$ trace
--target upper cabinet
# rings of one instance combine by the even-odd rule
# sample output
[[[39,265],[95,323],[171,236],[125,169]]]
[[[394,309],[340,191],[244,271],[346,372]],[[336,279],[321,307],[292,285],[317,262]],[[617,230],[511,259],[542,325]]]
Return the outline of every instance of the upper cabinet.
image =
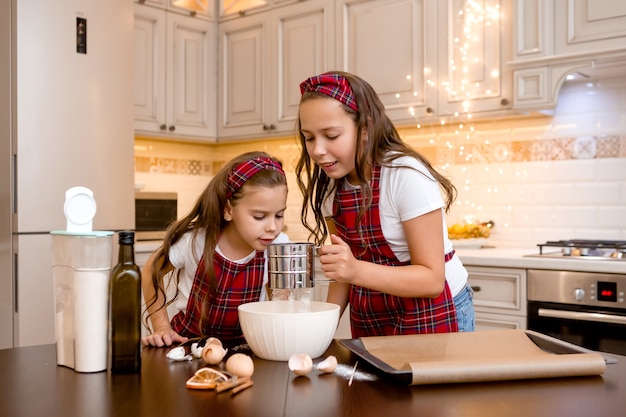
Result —
[[[432,77],[436,77],[437,65],[437,46],[430,35],[436,33],[436,7],[426,8],[426,0],[339,0],[337,13],[338,37],[336,44],[338,69],[356,74],[371,84],[385,105],[388,114],[394,121],[410,121],[414,117],[424,117],[435,104],[428,82]]]
[[[390,117],[398,124],[408,124],[428,117],[447,117],[469,112],[475,113],[507,110],[511,108],[511,77],[507,66],[510,37],[510,11],[507,7],[508,1],[487,0],[479,2],[463,0],[338,0],[338,9],[338,61],[341,69],[357,74],[372,84],[380,96]]]
[[[135,0],[135,3],[143,4],[182,14],[209,20],[213,19],[214,4],[214,0]]]
[[[219,52],[218,135],[220,139],[232,139],[288,135],[294,133],[300,96],[299,83],[310,76],[333,68],[334,39],[333,0],[310,0],[299,3],[244,16],[222,22],[219,26]]]
[[[216,84],[215,41],[216,37],[215,23],[195,17],[191,17],[154,7],[135,4],[135,92],[135,133],[158,137],[210,141],[215,141],[216,133],[215,110]]]
[[[558,90],[569,73],[626,61],[626,2],[619,0],[241,0],[136,0],[136,7],[135,40],[136,62],[135,106],[137,131],[171,139],[227,140],[283,136],[294,133],[300,95],[299,83],[308,77],[328,70],[344,70],[361,76],[376,88],[394,124],[404,126],[467,115],[476,118],[530,110],[544,110],[555,106]]]
[[[569,73],[576,71],[618,65],[626,59],[626,2],[618,0],[516,0],[514,4],[515,11],[513,52],[514,106],[518,109],[539,110],[555,108],[558,92]]]
[[[487,112],[492,115],[512,109],[512,74],[508,64],[511,58],[511,49],[512,33],[510,0],[486,0],[480,1],[458,0],[437,1],[439,8],[439,33],[445,32],[448,36],[439,36],[439,51],[438,114],[444,116],[452,116],[463,113],[470,113],[476,116]]]
[[[241,16],[270,9],[276,7],[298,2],[304,0],[219,0],[219,15],[220,19],[225,19],[238,16]]]

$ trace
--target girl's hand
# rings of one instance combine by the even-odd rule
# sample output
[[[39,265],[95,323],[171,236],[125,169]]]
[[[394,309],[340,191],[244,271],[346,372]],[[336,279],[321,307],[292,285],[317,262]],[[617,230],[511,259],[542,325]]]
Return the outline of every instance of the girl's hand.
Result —
[[[348,244],[336,235],[330,234],[331,245],[324,245],[320,250],[320,258],[321,268],[324,272],[325,277],[340,282],[349,283],[353,281],[357,272],[358,260],[353,255]]]
[[[156,329],[153,333],[141,339],[143,344],[143,345],[150,346],[161,347],[166,346],[170,346],[175,343],[185,343],[189,338],[181,336],[177,333],[169,326]]]

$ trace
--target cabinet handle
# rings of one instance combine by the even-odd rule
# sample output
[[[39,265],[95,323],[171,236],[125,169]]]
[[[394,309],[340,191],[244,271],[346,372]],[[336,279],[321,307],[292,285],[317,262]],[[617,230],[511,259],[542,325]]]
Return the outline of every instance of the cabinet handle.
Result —
[[[481,287],[479,286],[471,286],[471,289],[475,292],[479,292],[481,291]]]
[[[168,129],[170,132],[174,132],[176,128],[175,127],[174,125],[170,125]]]
[[[426,113],[426,114],[430,115],[434,113],[433,109],[431,108],[433,107],[428,107],[425,109]]]
[[[161,131],[165,131],[167,127],[165,124],[163,124],[159,126],[159,128]]]
[[[244,16],[246,15],[246,11],[244,10],[239,10],[238,14],[240,15],[238,16]]]
[[[270,130],[276,130],[276,126],[273,124],[270,125]]]
[[[191,12],[189,13],[191,17],[195,17],[197,13],[196,12],[195,10],[191,10],[193,11],[189,11]]]
[[[502,98],[500,102],[501,105],[505,106],[509,104],[509,100],[505,98]]]
[[[273,124],[268,125],[264,124],[263,126],[263,130],[265,131],[276,130],[276,126]]]

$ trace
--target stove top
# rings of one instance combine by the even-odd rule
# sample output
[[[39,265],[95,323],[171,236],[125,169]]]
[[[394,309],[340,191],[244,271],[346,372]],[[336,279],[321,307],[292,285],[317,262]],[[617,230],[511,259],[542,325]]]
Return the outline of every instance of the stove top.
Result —
[[[528,256],[541,257],[572,259],[599,260],[607,260],[626,261],[626,241],[612,240],[568,240],[548,241],[544,243],[536,244],[539,248],[539,254]]]

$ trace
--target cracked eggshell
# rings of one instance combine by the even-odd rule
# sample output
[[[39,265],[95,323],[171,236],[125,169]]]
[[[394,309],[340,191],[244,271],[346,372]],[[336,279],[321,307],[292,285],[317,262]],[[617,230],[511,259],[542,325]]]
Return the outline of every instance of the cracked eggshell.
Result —
[[[223,348],[222,344],[218,341],[220,343],[209,343],[205,345],[202,351],[202,357],[204,361],[211,365],[215,365],[220,363],[224,358],[227,352],[227,349]]]
[[[251,357],[245,354],[239,353],[235,353],[226,360],[225,366],[225,370],[238,377],[249,377],[253,375],[254,371],[254,365],[253,361]]]
[[[331,355],[322,361],[318,363],[317,368],[320,371],[324,373],[330,373],[334,372],[338,364],[337,359],[334,355]]]
[[[191,354],[196,358],[201,358],[204,347],[205,346],[198,346],[200,345],[196,342],[191,344]]]
[[[181,346],[172,349],[166,354],[167,358],[173,361],[182,361],[191,360],[192,356],[191,355],[187,355],[185,351],[185,348]]]
[[[205,346],[212,344],[218,344],[219,346],[223,346],[223,345],[220,339],[214,337],[210,337],[206,339]]]
[[[307,354],[299,354],[295,353],[289,358],[288,363],[289,369],[297,375],[302,376],[308,374],[313,368],[312,358]]]

